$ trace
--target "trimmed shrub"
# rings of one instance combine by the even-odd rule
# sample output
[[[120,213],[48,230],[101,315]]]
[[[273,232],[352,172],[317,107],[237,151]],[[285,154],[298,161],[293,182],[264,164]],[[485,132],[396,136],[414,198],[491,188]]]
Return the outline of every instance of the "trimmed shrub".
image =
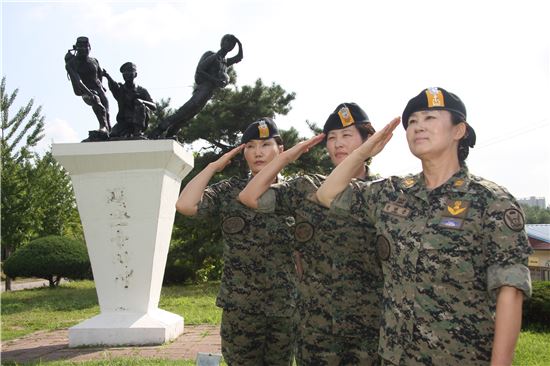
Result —
[[[35,277],[47,279],[51,288],[57,286],[61,278],[80,279],[91,278],[91,267],[86,247],[82,242],[59,236],[46,236],[32,241],[16,250],[4,263],[4,272],[9,276],[13,278],[18,277]]]
[[[550,281],[534,281],[532,285],[533,289],[532,297],[524,302],[523,307],[523,326],[527,327],[528,326],[539,325],[547,327],[550,327]]]

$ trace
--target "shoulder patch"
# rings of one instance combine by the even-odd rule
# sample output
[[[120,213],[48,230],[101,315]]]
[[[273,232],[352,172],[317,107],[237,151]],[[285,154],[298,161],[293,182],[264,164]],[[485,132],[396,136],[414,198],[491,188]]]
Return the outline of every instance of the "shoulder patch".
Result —
[[[518,209],[514,208],[509,208],[511,209],[507,209],[504,213],[504,221],[507,226],[512,230],[518,232],[524,229],[525,221],[523,215]]]

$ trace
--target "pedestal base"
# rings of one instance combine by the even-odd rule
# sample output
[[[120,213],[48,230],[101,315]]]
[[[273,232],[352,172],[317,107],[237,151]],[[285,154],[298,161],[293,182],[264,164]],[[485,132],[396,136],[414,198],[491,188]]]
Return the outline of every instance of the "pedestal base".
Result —
[[[181,316],[160,309],[156,309],[147,313],[119,312],[106,312],[85,321],[69,329],[69,347],[92,346],[102,345],[115,346],[160,345],[175,339],[184,332],[184,321]]]

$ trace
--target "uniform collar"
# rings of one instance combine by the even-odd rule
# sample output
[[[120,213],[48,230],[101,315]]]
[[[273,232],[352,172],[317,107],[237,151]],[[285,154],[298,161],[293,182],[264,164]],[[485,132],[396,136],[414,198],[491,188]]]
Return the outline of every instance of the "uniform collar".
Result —
[[[274,183],[279,183],[284,182],[284,177],[280,174],[278,174]],[[247,183],[251,181],[254,176],[252,175],[250,171],[249,170],[248,175],[246,181]]]
[[[427,201],[430,194],[445,194],[453,192],[467,192],[471,181],[471,177],[468,169],[466,165],[464,165],[446,182],[440,186],[432,190],[427,190],[425,183],[424,175],[422,172],[415,175],[410,175],[402,178],[398,186],[405,192],[412,194],[422,199]]]

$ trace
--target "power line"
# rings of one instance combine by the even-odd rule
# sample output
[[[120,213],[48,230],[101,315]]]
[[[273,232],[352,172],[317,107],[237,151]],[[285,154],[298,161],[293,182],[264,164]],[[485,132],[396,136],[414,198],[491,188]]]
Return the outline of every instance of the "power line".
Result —
[[[509,132],[504,135],[495,137],[486,141],[481,144],[476,146],[477,149],[481,149],[501,142],[533,131],[545,127],[550,126],[550,121],[547,119],[543,119],[528,128],[522,128]]]

